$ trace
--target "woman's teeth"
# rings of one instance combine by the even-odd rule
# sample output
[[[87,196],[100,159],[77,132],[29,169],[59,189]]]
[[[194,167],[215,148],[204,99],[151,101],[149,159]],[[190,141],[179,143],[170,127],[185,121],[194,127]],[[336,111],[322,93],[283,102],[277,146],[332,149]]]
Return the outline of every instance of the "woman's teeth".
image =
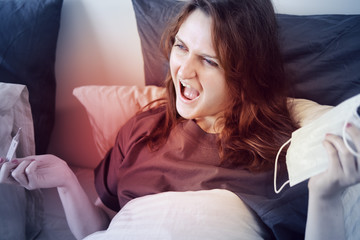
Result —
[[[191,86],[185,83],[181,82],[182,86],[186,88],[191,88]]]

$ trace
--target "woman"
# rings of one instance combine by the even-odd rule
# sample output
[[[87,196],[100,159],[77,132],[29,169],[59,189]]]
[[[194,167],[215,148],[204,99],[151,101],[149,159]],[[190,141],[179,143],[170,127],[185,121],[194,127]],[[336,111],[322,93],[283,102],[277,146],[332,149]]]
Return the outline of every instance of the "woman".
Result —
[[[271,189],[275,154],[297,126],[291,118],[286,103],[286,87],[282,63],[277,43],[275,15],[270,0],[227,1],[195,0],[189,2],[164,34],[164,52],[169,58],[170,72],[166,81],[167,97],[162,105],[140,113],[130,120],[119,132],[115,145],[95,170],[96,187],[99,197],[95,205],[89,201],[76,178],[65,162],[54,156],[34,156],[1,164],[0,182],[12,182],[30,189],[39,188],[57,187],[64,207],[69,225],[75,236],[80,239],[93,232],[107,228],[113,214],[120,210],[131,199],[142,196],[167,191],[181,191],[222,188],[234,192],[258,214],[277,239],[303,238],[305,233],[307,239],[344,239],[344,222],[340,197],[344,189],[360,181],[360,174],[358,169],[359,159],[349,153],[338,136],[330,135],[325,136],[324,145],[328,151],[331,164],[327,171],[305,182],[283,191],[279,196]],[[349,124],[347,130],[360,150],[360,131]],[[286,177],[283,155],[280,167],[282,176]]]

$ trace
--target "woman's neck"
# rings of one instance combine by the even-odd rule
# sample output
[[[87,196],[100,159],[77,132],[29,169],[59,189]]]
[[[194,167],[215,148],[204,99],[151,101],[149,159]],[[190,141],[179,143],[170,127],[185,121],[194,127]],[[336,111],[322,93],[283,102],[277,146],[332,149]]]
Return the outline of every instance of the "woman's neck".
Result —
[[[217,122],[219,121],[210,121],[205,118],[198,119],[194,119],[194,120],[199,127],[204,131],[208,133],[215,134],[216,134],[220,133],[223,127],[224,126],[218,126],[221,125]]]

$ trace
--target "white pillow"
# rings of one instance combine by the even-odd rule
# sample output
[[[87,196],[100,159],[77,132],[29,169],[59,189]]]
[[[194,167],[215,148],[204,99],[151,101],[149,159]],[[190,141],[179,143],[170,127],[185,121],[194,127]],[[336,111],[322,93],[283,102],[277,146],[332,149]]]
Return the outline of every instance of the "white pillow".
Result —
[[[192,191],[184,192],[166,192],[137,198],[127,203],[124,207],[112,220],[107,230],[95,233],[85,238],[85,240],[102,240],[140,239],[169,240],[198,240],[202,239],[211,240],[245,240],[268,239],[269,236],[265,229],[266,229],[255,213],[246,206],[236,194],[226,190],[215,189],[213,190]]]

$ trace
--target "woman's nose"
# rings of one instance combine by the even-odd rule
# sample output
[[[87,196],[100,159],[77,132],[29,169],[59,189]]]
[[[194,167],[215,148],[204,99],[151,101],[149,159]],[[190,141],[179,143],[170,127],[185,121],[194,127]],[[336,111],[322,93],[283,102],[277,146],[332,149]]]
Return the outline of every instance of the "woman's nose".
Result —
[[[179,69],[178,74],[181,79],[190,79],[195,77],[196,75],[196,64],[193,60],[191,56],[188,56],[181,64],[180,68]]]

